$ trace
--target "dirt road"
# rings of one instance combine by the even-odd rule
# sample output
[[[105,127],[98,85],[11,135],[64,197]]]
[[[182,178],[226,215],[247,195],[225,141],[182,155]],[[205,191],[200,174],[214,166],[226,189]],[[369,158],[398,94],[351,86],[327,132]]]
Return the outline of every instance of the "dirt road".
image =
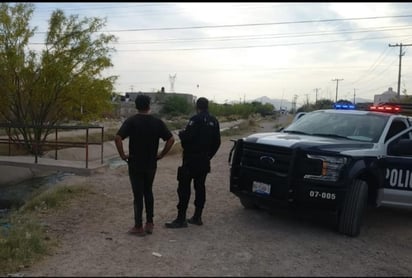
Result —
[[[126,168],[109,169],[104,173],[90,177],[70,177],[65,184],[86,184],[95,194],[89,194],[86,199],[75,200],[69,207],[43,217],[52,237],[56,237],[62,242],[52,255],[21,273],[27,276],[412,276],[412,211],[398,210],[382,208],[368,211],[360,237],[352,238],[337,234],[328,216],[295,213],[281,209],[271,212],[244,209],[238,200],[229,190],[229,173],[228,156],[232,143],[225,137],[222,145],[212,163],[212,171],[207,180],[207,197],[202,226],[191,226],[183,229],[165,229],[164,223],[176,217],[177,194],[176,169],[180,162],[180,154],[170,155],[159,161],[157,175],[154,183],[155,205],[155,228],[153,234],[143,237],[130,236],[126,233],[133,223],[132,204],[132,195]],[[261,127],[262,131],[274,126],[270,123]],[[188,214],[193,213],[193,195]]]

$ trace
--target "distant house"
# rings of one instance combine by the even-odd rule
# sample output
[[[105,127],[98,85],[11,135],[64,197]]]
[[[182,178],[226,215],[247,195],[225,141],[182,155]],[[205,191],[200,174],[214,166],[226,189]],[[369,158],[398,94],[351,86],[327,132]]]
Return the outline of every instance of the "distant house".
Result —
[[[388,90],[381,94],[377,95],[374,96],[374,105],[377,105],[381,103],[390,102],[396,100],[398,96],[397,93],[398,92],[393,91],[392,87],[389,87]]]
[[[164,104],[167,97],[173,95],[183,97],[191,104],[194,104],[195,100],[195,96],[190,94],[176,93],[166,93],[163,87],[160,91],[156,92],[125,92],[125,96],[121,96],[120,100],[120,104],[117,112],[118,116],[123,117],[127,117],[133,115],[137,112],[135,105],[135,100],[138,94],[143,94],[149,96],[151,99],[151,105],[150,103],[152,113],[156,114],[160,112]]]

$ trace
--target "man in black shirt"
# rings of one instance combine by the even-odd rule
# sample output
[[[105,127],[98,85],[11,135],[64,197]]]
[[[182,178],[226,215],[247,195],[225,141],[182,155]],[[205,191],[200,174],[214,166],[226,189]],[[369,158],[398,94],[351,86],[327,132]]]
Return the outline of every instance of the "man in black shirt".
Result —
[[[129,231],[129,233],[144,236],[146,233],[151,234],[153,231],[153,225],[154,201],[152,187],[157,167],[157,160],[163,158],[169,151],[174,143],[174,137],[163,121],[149,114],[150,110],[150,97],[139,93],[135,101],[138,113],[126,119],[118,131],[115,139],[115,143],[120,157],[128,163],[128,170],[134,198],[134,219],[135,225]],[[124,152],[122,140],[129,137],[129,153],[127,156]],[[146,223],[144,228],[142,224],[143,202],[144,201],[146,213]],[[158,154],[159,141],[160,137],[164,141],[166,141],[163,150]]]
[[[185,129],[179,132],[179,136],[183,150],[183,158],[182,165],[178,169],[177,177],[178,181],[178,187],[177,191],[179,200],[177,207],[178,211],[178,215],[176,219],[164,225],[168,228],[178,228],[187,227],[186,212],[190,198],[191,190],[191,181],[193,180],[195,192],[195,199],[194,201],[195,209],[193,216],[187,221],[192,224],[202,225],[202,213],[206,199],[205,183],[207,174],[210,172],[210,161],[219,149],[221,143],[219,122],[215,117],[209,114],[208,109],[208,100],[202,96],[196,101],[197,114],[192,116]]]

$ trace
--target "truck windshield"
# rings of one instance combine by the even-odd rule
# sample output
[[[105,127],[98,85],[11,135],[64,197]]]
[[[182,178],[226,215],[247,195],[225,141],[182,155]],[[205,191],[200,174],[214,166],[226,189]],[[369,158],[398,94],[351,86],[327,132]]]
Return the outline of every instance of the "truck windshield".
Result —
[[[369,114],[348,113],[329,111],[324,110],[308,113],[298,121],[294,122],[282,131],[288,133],[296,133],[320,136],[331,137],[344,138],[352,140],[371,142],[376,142],[378,141],[389,118],[387,115],[383,115],[368,113]]]

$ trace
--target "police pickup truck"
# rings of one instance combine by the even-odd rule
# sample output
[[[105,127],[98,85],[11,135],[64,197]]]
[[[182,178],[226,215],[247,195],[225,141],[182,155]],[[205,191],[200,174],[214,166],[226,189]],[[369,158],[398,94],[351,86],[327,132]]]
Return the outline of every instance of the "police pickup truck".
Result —
[[[369,111],[328,109],[309,112],[279,132],[257,133],[241,139],[233,140],[234,144],[229,156],[230,172],[230,191],[238,197],[245,208],[272,208],[282,203],[295,207],[313,208],[332,211],[336,218],[336,227],[339,233],[351,236],[358,236],[361,229],[362,217],[367,206],[377,207],[382,206],[412,207],[412,118],[398,113],[400,108],[396,106],[371,107]]]

